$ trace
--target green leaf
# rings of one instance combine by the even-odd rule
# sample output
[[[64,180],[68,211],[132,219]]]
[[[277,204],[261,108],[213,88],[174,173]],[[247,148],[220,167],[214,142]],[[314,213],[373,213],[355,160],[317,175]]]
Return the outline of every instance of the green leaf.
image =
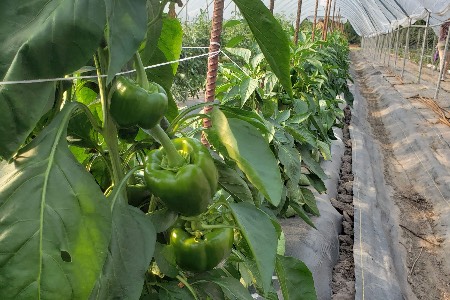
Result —
[[[87,148],[91,148],[96,149],[97,147],[98,133],[94,129],[89,119],[84,111],[77,111],[71,118],[68,125],[67,134],[67,139],[70,144],[80,147]]]
[[[253,203],[253,198],[250,190],[247,184],[243,178],[233,169],[229,167],[224,163],[215,159],[215,164],[217,168],[219,175],[219,185],[226,191],[234,198],[243,202]]]
[[[154,65],[180,59],[182,40],[182,28],[178,19],[167,18],[163,18],[163,23],[161,33],[157,42],[157,47],[151,43],[156,43],[156,41],[151,41],[149,36],[147,36],[146,46],[155,50],[151,51],[148,51],[144,48],[141,52],[141,59],[145,65]],[[169,102],[169,108],[166,116],[170,121],[178,115],[178,109],[171,93],[170,92],[178,65],[178,63],[174,63],[170,65],[164,65],[152,68],[146,70],[147,72],[148,79],[159,84],[165,89],[168,94]]]
[[[236,26],[237,25],[242,24],[242,21],[241,20],[233,19],[231,20],[227,20],[223,25],[223,29],[224,29]]]
[[[321,154],[325,160],[330,160],[331,158],[331,149],[330,145],[326,143],[319,140],[318,139],[317,143],[319,150]]]
[[[245,36],[239,35],[231,38],[225,45],[226,48],[230,48],[234,47],[244,40],[245,40]]]
[[[90,59],[100,42],[106,22],[105,6],[104,1],[90,0],[71,1],[49,0],[23,1],[1,0],[0,18],[0,80],[8,81],[62,77],[79,69]],[[53,103],[55,87],[55,83],[51,82],[42,83],[5,85],[0,86],[0,156],[11,158],[32,131],[39,120],[46,112],[49,103]]]
[[[215,108],[211,114],[213,126],[212,129],[218,137],[227,150],[229,157],[234,160],[250,181],[267,199],[271,203],[276,207],[281,199],[282,183],[277,161],[267,142],[258,130],[250,124],[242,120],[233,118],[227,119],[219,109]]]
[[[176,262],[175,253],[172,245],[165,245],[158,242],[157,241],[155,251],[155,261],[159,269],[163,274],[168,276],[174,278],[178,275],[179,271]]]
[[[317,229],[314,224],[305,211],[302,205],[299,204],[295,202],[290,202],[289,205],[291,206],[301,219],[303,219],[307,224],[316,229]]]
[[[243,48],[225,48],[225,50],[233,55],[237,56],[243,59],[247,65],[249,63],[251,56],[251,52],[249,49]]]
[[[307,177],[310,184],[313,187],[317,190],[317,192],[321,193],[321,194],[326,192],[327,190],[325,185],[323,181],[316,175],[312,173],[311,174],[305,175]]]
[[[276,143],[278,151],[278,158],[283,166],[285,174],[288,176],[291,181],[295,182],[299,182],[301,173],[301,157],[297,149],[288,145],[280,143]]]
[[[291,124],[284,127],[286,131],[287,132],[293,136],[297,141],[303,144],[307,143],[308,144],[309,144],[315,148],[317,148],[317,139],[315,135],[303,125]]]
[[[306,112],[308,113],[300,114],[295,114],[289,119],[289,123],[292,124],[299,124],[307,120],[311,114],[310,112]]]
[[[314,195],[309,189],[305,188],[300,188],[301,193],[303,201],[301,202],[305,203],[305,207],[307,210],[309,212],[316,216],[320,216],[320,213],[316,203],[315,197]]]
[[[159,299],[157,300],[195,300],[194,296],[190,293],[189,289],[186,286],[182,287],[178,286],[178,283],[174,281],[169,281],[171,282],[165,282],[158,284],[161,288],[160,292],[159,293]]]
[[[232,277],[213,277],[208,281],[210,281],[220,286],[227,299],[249,300],[253,300],[253,299],[249,292],[240,282],[240,281]]]
[[[257,267],[261,280],[261,284],[264,291],[269,291],[270,289],[272,276],[274,271],[274,267],[278,241],[277,234],[270,218],[262,211],[251,204],[242,202],[243,203],[230,203],[229,205],[235,220],[250,249]]]
[[[111,82],[115,74],[119,72],[124,64],[128,62],[138,49],[147,32],[147,15],[146,0],[129,1],[113,0],[106,1],[108,21],[107,40],[109,54],[107,85]]]
[[[246,20],[260,48],[267,60],[272,70],[277,76],[279,78],[280,82],[291,98],[293,97],[292,87],[290,77],[290,52],[289,41],[281,26],[269,10],[261,0],[233,0]]]
[[[269,133],[270,131],[267,127],[267,125],[264,118],[260,116],[257,112],[253,110],[251,111],[240,108],[227,106],[221,106],[220,109],[225,115],[228,118],[237,118],[247,122],[251,124],[258,129],[264,134]]]
[[[255,90],[258,86],[258,81],[252,78],[248,77],[245,79],[244,79],[240,85],[241,106],[242,107],[244,106],[246,102],[254,92]]]
[[[153,225],[150,219],[140,210],[125,203],[125,199],[117,193],[118,189],[115,189],[111,197],[111,202],[115,203],[112,212],[113,217],[112,228],[112,236],[109,248],[108,256],[101,276],[97,282],[96,286],[91,295],[90,299],[138,299],[141,294],[144,282],[145,274],[152,258],[155,247],[156,237],[156,233]]]
[[[303,262],[293,257],[289,257],[280,255],[277,255],[276,260],[276,271],[284,300],[316,300],[317,298],[315,290],[313,277],[311,272]]]
[[[286,110],[278,112],[275,121],[278,123],[282,123],[288,120],[290,116],[290,110]]]
[[[174,212],[167,209],[163,209],[152,212],[152,213],[147,215],[147,217],[151,220],[154,225],[156,233],[160,233],[165,231],[168,229],[174,224],[178,217],[178,214]]]
[[[303,147],[300,150],[300,151],[303,161],[306,165],[309,170],[318,176],[321,180],[325,180],[329,178],[328,177],[324,172],[322,168],[319,163],[315,161],[311,154],[310,150],[307,149]]]
[[[170,61],[179,60],[182,49],[182,38],[183,34],[182,27],[180,21],[176,18],[172,18],[168,17],[163,19],[163,25],[162,29],[161,36],[158,42],[158,47],[164,54],[168,62]],[[178,67],[179,62],[171,64],[173,75],[175,75]]]
[[[90,174],[74,158],[68,148],[66,137],[66,129],[72,111],[77,107],[77,103],[69,103],[35,139],[18,153],[17,157],[3,168],[0,180],[0,236],[0,299],[20,298],[25,299],[87,299],[102,269],[108,250],[111,233],[111,214],[108,202]]]

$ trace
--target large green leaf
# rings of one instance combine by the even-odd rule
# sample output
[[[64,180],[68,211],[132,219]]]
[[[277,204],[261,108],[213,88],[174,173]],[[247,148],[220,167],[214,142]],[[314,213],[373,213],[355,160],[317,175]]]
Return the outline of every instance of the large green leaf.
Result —
[[[66,106],[44,130],[28,145],[19,152],[16,158],[3,168],[0,180],[0,244],[0,299],[87,299],[101,271],[107,254],[111,230],[111,214],[109,205],[93,178],[74,158],[68,148],[66,140],[66,129],[71,113],[77,105],[73,103]]]
[[[261,285],[264,291],[270,291],[271,281],[275,266],[275,258],[277,249],[278,239],[276,231],[269,216],[253,205],[248,203],[243,202],[241,203],[232,203],[229,205],[232,211],[232,213],[250,249],[257,267],[261,281]]]
[[[115,74],[120,71],[123,65],[132,57],[139,47],[147,32],[147,0],[126,1],[120,0],[107,0],[106,3],[107,8],[108,24],[107,38],[109,54],[109,62],[107,84],[111,81]]]
[[[107,259],[103,269],[103,273],[97,282],[96,286],[91,295],[90,299],[139,299],[144,281],[145,274],[152,258],[155,247],[156,237],[156,233],[150,218],[138,209],[127,204],[125,199],[117,192],[120,189],[116,189],[111,197],[111,202],[116,203],[112,209],[113,222],[112,223],[112,236]]]
[[[240,86],[241,106],[242,107],[244,106],[246,102],[254,92],[255,90],[258,86],[258,81],[250,77],[246,77],[242,82]]]
[[[292,87],[290,77],[290,52],[289,41],[281,26],[261,0],[233,0],[246,20],[260,48],[267,60],[273,71],[278,77],[280,82],[287,92],[290,97],[293,97]]]
[[[276,143],[278,151],[278,157],[280,161],[284,168],[284,171],[291,181],[295,182],[299,182],[301,174],[301,157],[297,149],[289,145],[282,143]]]
[[[250,190],[247,184],[243,178],[239,175],[237,171],[229,167],[224,163],[215,159],[215,164],[217,168],[219,175],[219,185],[226,191],[235,198],[236,201],[248,202],[253,203],[253,198]]]
[[[300,152],[302,156],[303,161],[306,165],[309,170],[315,174],[321,179],[324,180],[328,179],[328,177],[323,170],[319,163],[315,161],[311,154],[310,150],[304,147],[300,148]]]
[[[104,31],[106,21],[105,6],[104,1],[92,0],[67,1],[55,0],[2,0],[0,6],[0,71],[0,80],[9,81],[61,77],[78,69],[88,61],[99,44]],[[39,120],[46,111],[48,102],[52,102],[54,97],[54,82],[49,82],[42,83],[5,85],[0,86],[0,155],[8,159],[15,153]]]
[[[223,277],[215,278],[217,277],[212,277],[209,281],[213,282],[219,286],[227,297],[227,299],[251,300],[253,299],[248,290],[241,284],[239,280],[232,277]]]
[[[276,206],[281,202],[282,183],[277,161],[274,156],[267,142],[258,130],[250,124],[242,120],[234,118],[227,119],[225,115],[218,109],[214,109],[211,115],[213,125],[212,129],[218,137],[227,150],[229,157],[234,160],[250,181],[267,199],[271,203]]]
[[[145,47],[141,52],[141,56],[142,60],[145,65],[154,65],[171,61],[177,60],[180,58],[182,42],[182,28],[178,19],[176,19],[165,17],[162,23],[162,28],[159,36],[153,36],[150,34],[159,32],[152,27],[149,27]],[[176,117],[178,110],[177,106],[170,92],[178,65],[178,63],[174,63],[170,65],[164,65],[148,69],[147,73],[149,80],[159,83],[168,92],[169,100],[169,105],[168,112],[166,116],[170,120]]]
[[[315,290],[313,277],[312,274],[306,265],[301,261],[293,257],[289,257],[280,255],[277,255],[276,262],[276,271],[280,285],[283,297],[286,300],[316,300],[317,298]]]

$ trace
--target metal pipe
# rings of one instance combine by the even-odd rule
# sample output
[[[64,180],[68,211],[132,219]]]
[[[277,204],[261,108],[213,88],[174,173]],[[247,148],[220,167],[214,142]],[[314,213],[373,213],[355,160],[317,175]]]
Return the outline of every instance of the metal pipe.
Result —
[[[409,18],[408,26],[406,35],[405,48],[403,60],[403,64],[402,68],[401,77],[403,79],[405,68],[406,62],[406,58],[409,53],[409,44],[410,32],[411,18]]]
[[[406,58],[406,57],[409,53],[409,35],[411,27],[411,19],[410,17],[408,24],[408,28],[406,31],[405,51],[405,52],[403,55],[403,60],[402,75],[399,77],[403,79],[403,75],[405,74]]]
[[[395,56],[394,67],[398,66],[397,65],[398,51],[399,46],[400,30],[401,30],[400,27],[398,27],[397,32],[396,39]]]
[[[380,51],[379,60],[381,61],[383,53],[385,52],[384,49],[385,49],[386,35],[387,34],[383,34],[382,39],[382,46],[380,50],[382,51]]]
[[[420,83],[421,79],[422,70],[423,64],[423,59],[425,51],[426,40],[427,38],[427,34],[429,26],[429,22],[431,13],[429,11],[428,14],[426,22],[426,26],[424,30],[424,31],[421,54],[420,58],[419,67],[418,79],[418,83]]]
[[[442,58],[443,60],[442,68],[440,68],[439,74],[438,81],[434,97],[434,99],[437,99],[438,97],[439,92],[441,83],[441,78],[442,78],[446,63],[447,63],[446,58],[447,58],[449,39],[450,35],[448,32],[447,34],[443,56]]]
[[[391,63],[391,53],[392,43],[394,40],[394,29],[392,29],[391,34],[389,40],[389,48],[388,63],[388,68]]]
[[[391,33],[389,30],[386,36],[387,42],[386,47],[386,51],[384,51],[383,60],[383,65],[387,64],[386,63],[386,56],[389,55],[390,55],[390,45],[391,37]]]

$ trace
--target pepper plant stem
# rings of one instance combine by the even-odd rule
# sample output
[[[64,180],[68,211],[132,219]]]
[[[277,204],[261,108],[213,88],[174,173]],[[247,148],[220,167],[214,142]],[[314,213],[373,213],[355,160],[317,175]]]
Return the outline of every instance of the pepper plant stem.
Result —
[[[185,162],[184,158],[180,155],[172,142],[168,136],[164,131],[158,123],[156,126],[149,130],[148,131],[163,147],[166,152],[168,163],[168,165],[172,168],[177,168],[182,166],[186,163]]]
[[[137,73],[137,82],[140,86],[146,90],[150,89],[149,88],[149,82],[140,56],[138,52],[136,52],[134,56],[135,65]]]
[[[100,57],[100,52],[99,50],[98,55],[94,55],[94,62],[95,62],[98,79],[100,98],[102,104],[103,116],[103,134],[106,144],[108,148],[112,167],[113,175],[113,184],[119,184],[119,183],[123,177],[123,173],[121,168],[121,164],[118,146],[117,130],[112,120],[112,118],[109,112],[109,101],[107,96],[103,78],[101,76],[101,67],[99,59]]]

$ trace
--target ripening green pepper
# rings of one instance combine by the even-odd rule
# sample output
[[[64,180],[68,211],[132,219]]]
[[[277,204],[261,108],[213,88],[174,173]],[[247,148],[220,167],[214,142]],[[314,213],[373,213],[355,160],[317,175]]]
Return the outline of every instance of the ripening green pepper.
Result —
[[[166,149],[164,147],[151,151],[146,158],[144,173],[144,178],[147,186],[154,195],[160,198],[168,208],[185,216],[193,216],[198,215],[206,211],[211,200],[217,189],[218,181],[218,173],[210,153],[206,147],[201,144],[201,142],[193,138],[178,138],[171,141],[175,148],[185,160],[185,164],[178,168],[171,168],[168,164]]]
[[[193,236],[181,228],[174,228],[170,233],[170,243],[173,247],[177,264],[184,270],[196,272],[202,272],[210,270],[217,266],[218,264],[230,254],[233,245],[234,233],[232,228],[220,228],[214,229],[200,237]]]
[[[129,127],[137,125],[145,129],[150,129],[160,122],[167,110],[168,106],[168,99],[166,93],[162,87],[155,83],[149,83],[149,89],[144,89],[131,79],[122,76],[118,76],[115,81],[115,90],[111,98],[110,108],[110,112],[113,118],[120,127]]]

